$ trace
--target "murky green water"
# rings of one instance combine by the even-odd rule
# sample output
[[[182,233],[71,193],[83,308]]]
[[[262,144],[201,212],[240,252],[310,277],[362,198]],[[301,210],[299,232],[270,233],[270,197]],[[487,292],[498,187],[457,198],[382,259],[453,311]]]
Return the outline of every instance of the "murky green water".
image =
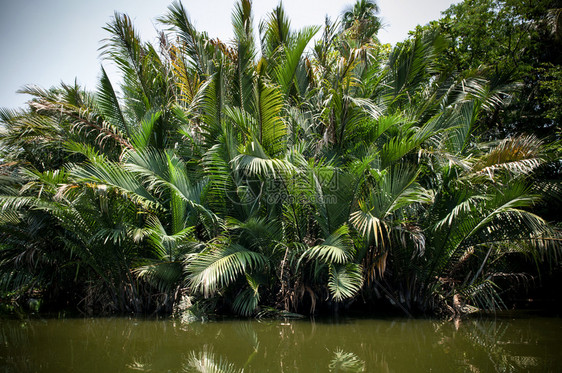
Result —
[[[0,320],[0,372],[268,372],[515,372],[554,372],[562,370],[562,319],[556,318],[505,318],[468,320],[460,323],[424,320],[391,319],[381,320],[347,319],[336,322],[312,321],[230,321],[184,324],[174,320],[102,319],[33,320],[29,321]]]

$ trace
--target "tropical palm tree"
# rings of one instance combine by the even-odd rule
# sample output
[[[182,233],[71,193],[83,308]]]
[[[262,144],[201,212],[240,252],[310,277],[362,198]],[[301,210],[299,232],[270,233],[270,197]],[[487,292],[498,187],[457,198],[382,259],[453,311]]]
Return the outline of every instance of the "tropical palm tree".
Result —
[[[347,31],[351,36],[354,39],[358,40],[360,46],[371,40],[377,40],[376,36],[382,27],[381,19],[377,15],[380,10],[375,0],[357,0],[353,6],[348,8],[342,15],[342,29]]]
[[[530,210],[543,196],[557,192],[557,186],[530,182],[530,176],[548,159],[544,144],[531,137],[507,138],[495,144],[482,144],[472,133],[482,113],[503,107],[514,86],[491,80],[485,68],[467,72],[441,71],[438,59],[446,42],[436,33],[418,33],[386,53],[374,40],[380,27],[376,2],[360,0],[344,16],[340,27],[328,21],[311,54],[306,49],[319,28],[309,27],[295,32],[281,4],[259,24],[259,42],[255,41],[251,0],[240,0],[232,13],[234,40],[228,44],[196,30],[182,4],[175,1],[160,20],[167,32],[161,32],[159,49],[141,41],[128,16],[117,13],[105,29],[109,35],[101,49],[104,57],[118,66],[124,78],[118,90],[102,68],[99,85],[93,93],[68,85],[46,91],[32,86],[24,89],[33,96],[27,111],[1,111],[3,158],[0,203],[0,251],[1,295],[15,298],[59,288],[66,277],[78,285],[82,309],[111,312],[170,312],[187,295],[191,303],[214,304],[214,310],[245,315],[269,314],[271,310],[306,312],[352,304],[356,299],[394,304],[404,312],[464,312],[472,306],[495,308],[502,305],[497,279],[521,276],[509,269],[510,259],[524,256],[539,260],[556,260],[560,233]],[[36,233],[54,231],[52,246]]]

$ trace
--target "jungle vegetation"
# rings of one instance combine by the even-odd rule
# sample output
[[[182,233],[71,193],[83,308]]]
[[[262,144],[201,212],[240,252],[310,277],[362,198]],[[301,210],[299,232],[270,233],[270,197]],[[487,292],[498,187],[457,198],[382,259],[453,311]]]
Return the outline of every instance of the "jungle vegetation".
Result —
[[[280,311],[306,314],[349,308],[373,310],[390,307],[403,314],[461,314],[477,308],[493,310],[505,307],[502,294],[516,284],[527,283],[537,268],[560,268],[560,232],[557,219],[540,217],[545,207],[559,202],[560,116],[556,92],[560,75],[560,8],[550,1],[539,1],[542,8],[520,14],[514,1],[468,0],[447,10],[443,19],[413,31],[408,39],[391,48],[376,39],[382,23],[376,2],[360,0],[334,22],[327,17],[324,25],[294,30],[281,4],[257,24],[253,21],[251,0],[239,0],[231,13],[235,39],[227,43],[195,29],[182,2],[174,2],[159,20],[162,30],[155,45],[141,40],[128,15],[116,13],[104,29],[108,32],[100,54],[119,68],[122,81],[112,81],[102,67],[97,89],[87,92],[75,83],[46,89],[28,85],[20,91],[32,96],[25,109],[1,110],[0,239],[0,296],[4,304],[19,305],[38,298],[43,309],[75,308],[87,314],[154,313],[170,314],[182,305],[200,313],[232,313],[250,317]],[[501,50],[512,36],[536,48],[547,42],[558,47],[557,58],[537,57],[535,49],[513,45],[511,55]],[[508,17],[496,27],[479,18],[460,16],[481,6]],[[542,122],[530,120],[524,97],[532,88]],[[487,27],[495,27],[504,38],[492,37]],[[464,25],[478,20],[480,29]],[[537,124],[527,132],[524,122]]]

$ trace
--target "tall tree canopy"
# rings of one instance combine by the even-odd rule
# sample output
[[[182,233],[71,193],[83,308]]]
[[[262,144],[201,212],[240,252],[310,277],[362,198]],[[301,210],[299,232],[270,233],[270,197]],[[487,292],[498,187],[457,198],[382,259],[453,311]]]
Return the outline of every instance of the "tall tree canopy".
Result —
[[[558,99],[560,95],[560,72],[562,61],[562,40],[560,33],[562,22],[560,16],[562,2],[555,0],[525,1],[493,0],[466,0],[447,9],[440,20],[430,23],[425,29],[435,29],[448,39],[449,43],[445,53],[441,56],[443,67],[468,72],[480,69],[488,69],[488,76],[498,84],[519,84],[518,91],[513,97],[512,104],[499,110],[484,121],[480,130],[495,138],[524,133],[533,133],[540,137],[556,135],[560,139],[560,122],[562,115]]]

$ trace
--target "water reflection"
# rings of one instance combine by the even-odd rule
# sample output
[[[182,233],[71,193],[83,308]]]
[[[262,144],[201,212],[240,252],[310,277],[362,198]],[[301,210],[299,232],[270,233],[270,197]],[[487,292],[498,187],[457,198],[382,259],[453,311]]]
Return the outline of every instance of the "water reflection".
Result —
[[[329,372],[347,372],[352,373],[365,372],[365,362],[359,358],[353,353],[347,352],[342,351],[344,350],[338,350],[334,352],[334,357],[331,361],[329,365]]]
[[[516,323],[505,321],[473,320],[465,323],[459,330],[463,337],[471,346],[471,353],[460,355],[459,359],[463,366],[469,367],[471,372],[485,372],[491,364],[499,372],[528,371],[545,371],[546,366],[554,370],[558,370],[557,365],[547,365],[547,359],[542,359],[543,353],[542,347],[538,348],[541,344],[543,345],[546,340],[541,337],[540,331],[528,330],[533,327],[521,320]],[[444,342],[444,346],[455,347],[450,343]],[[559,349],[561,345],[559,340],[555,345]],[[487,363],[482,365],[483,360]],[[548,333],[548,329],[543,331]]]
[[[117,319],[0,321],[0,372],[268,372],[376,372],[445,371],[498,372],[521,371],[540,372],[557,371],[562,361],[558,352],[562,350],[562,320],[543,318],[517,319],[474,319],[458,323],[441,321],[392,319],[388,320],[346,320],[342,322],[320,321],[315,322],[303,321],[230,321],[186,324],[172,320],[159,320]]]
[[[240,373],[244,372],[244,369],[239,369],[234,366],[234,364],[230,363],[222,356],[217,356],[212,352],[205,350],[198,353],[192,352],[186,366],[184,366],[184,372],[213,373]]]

